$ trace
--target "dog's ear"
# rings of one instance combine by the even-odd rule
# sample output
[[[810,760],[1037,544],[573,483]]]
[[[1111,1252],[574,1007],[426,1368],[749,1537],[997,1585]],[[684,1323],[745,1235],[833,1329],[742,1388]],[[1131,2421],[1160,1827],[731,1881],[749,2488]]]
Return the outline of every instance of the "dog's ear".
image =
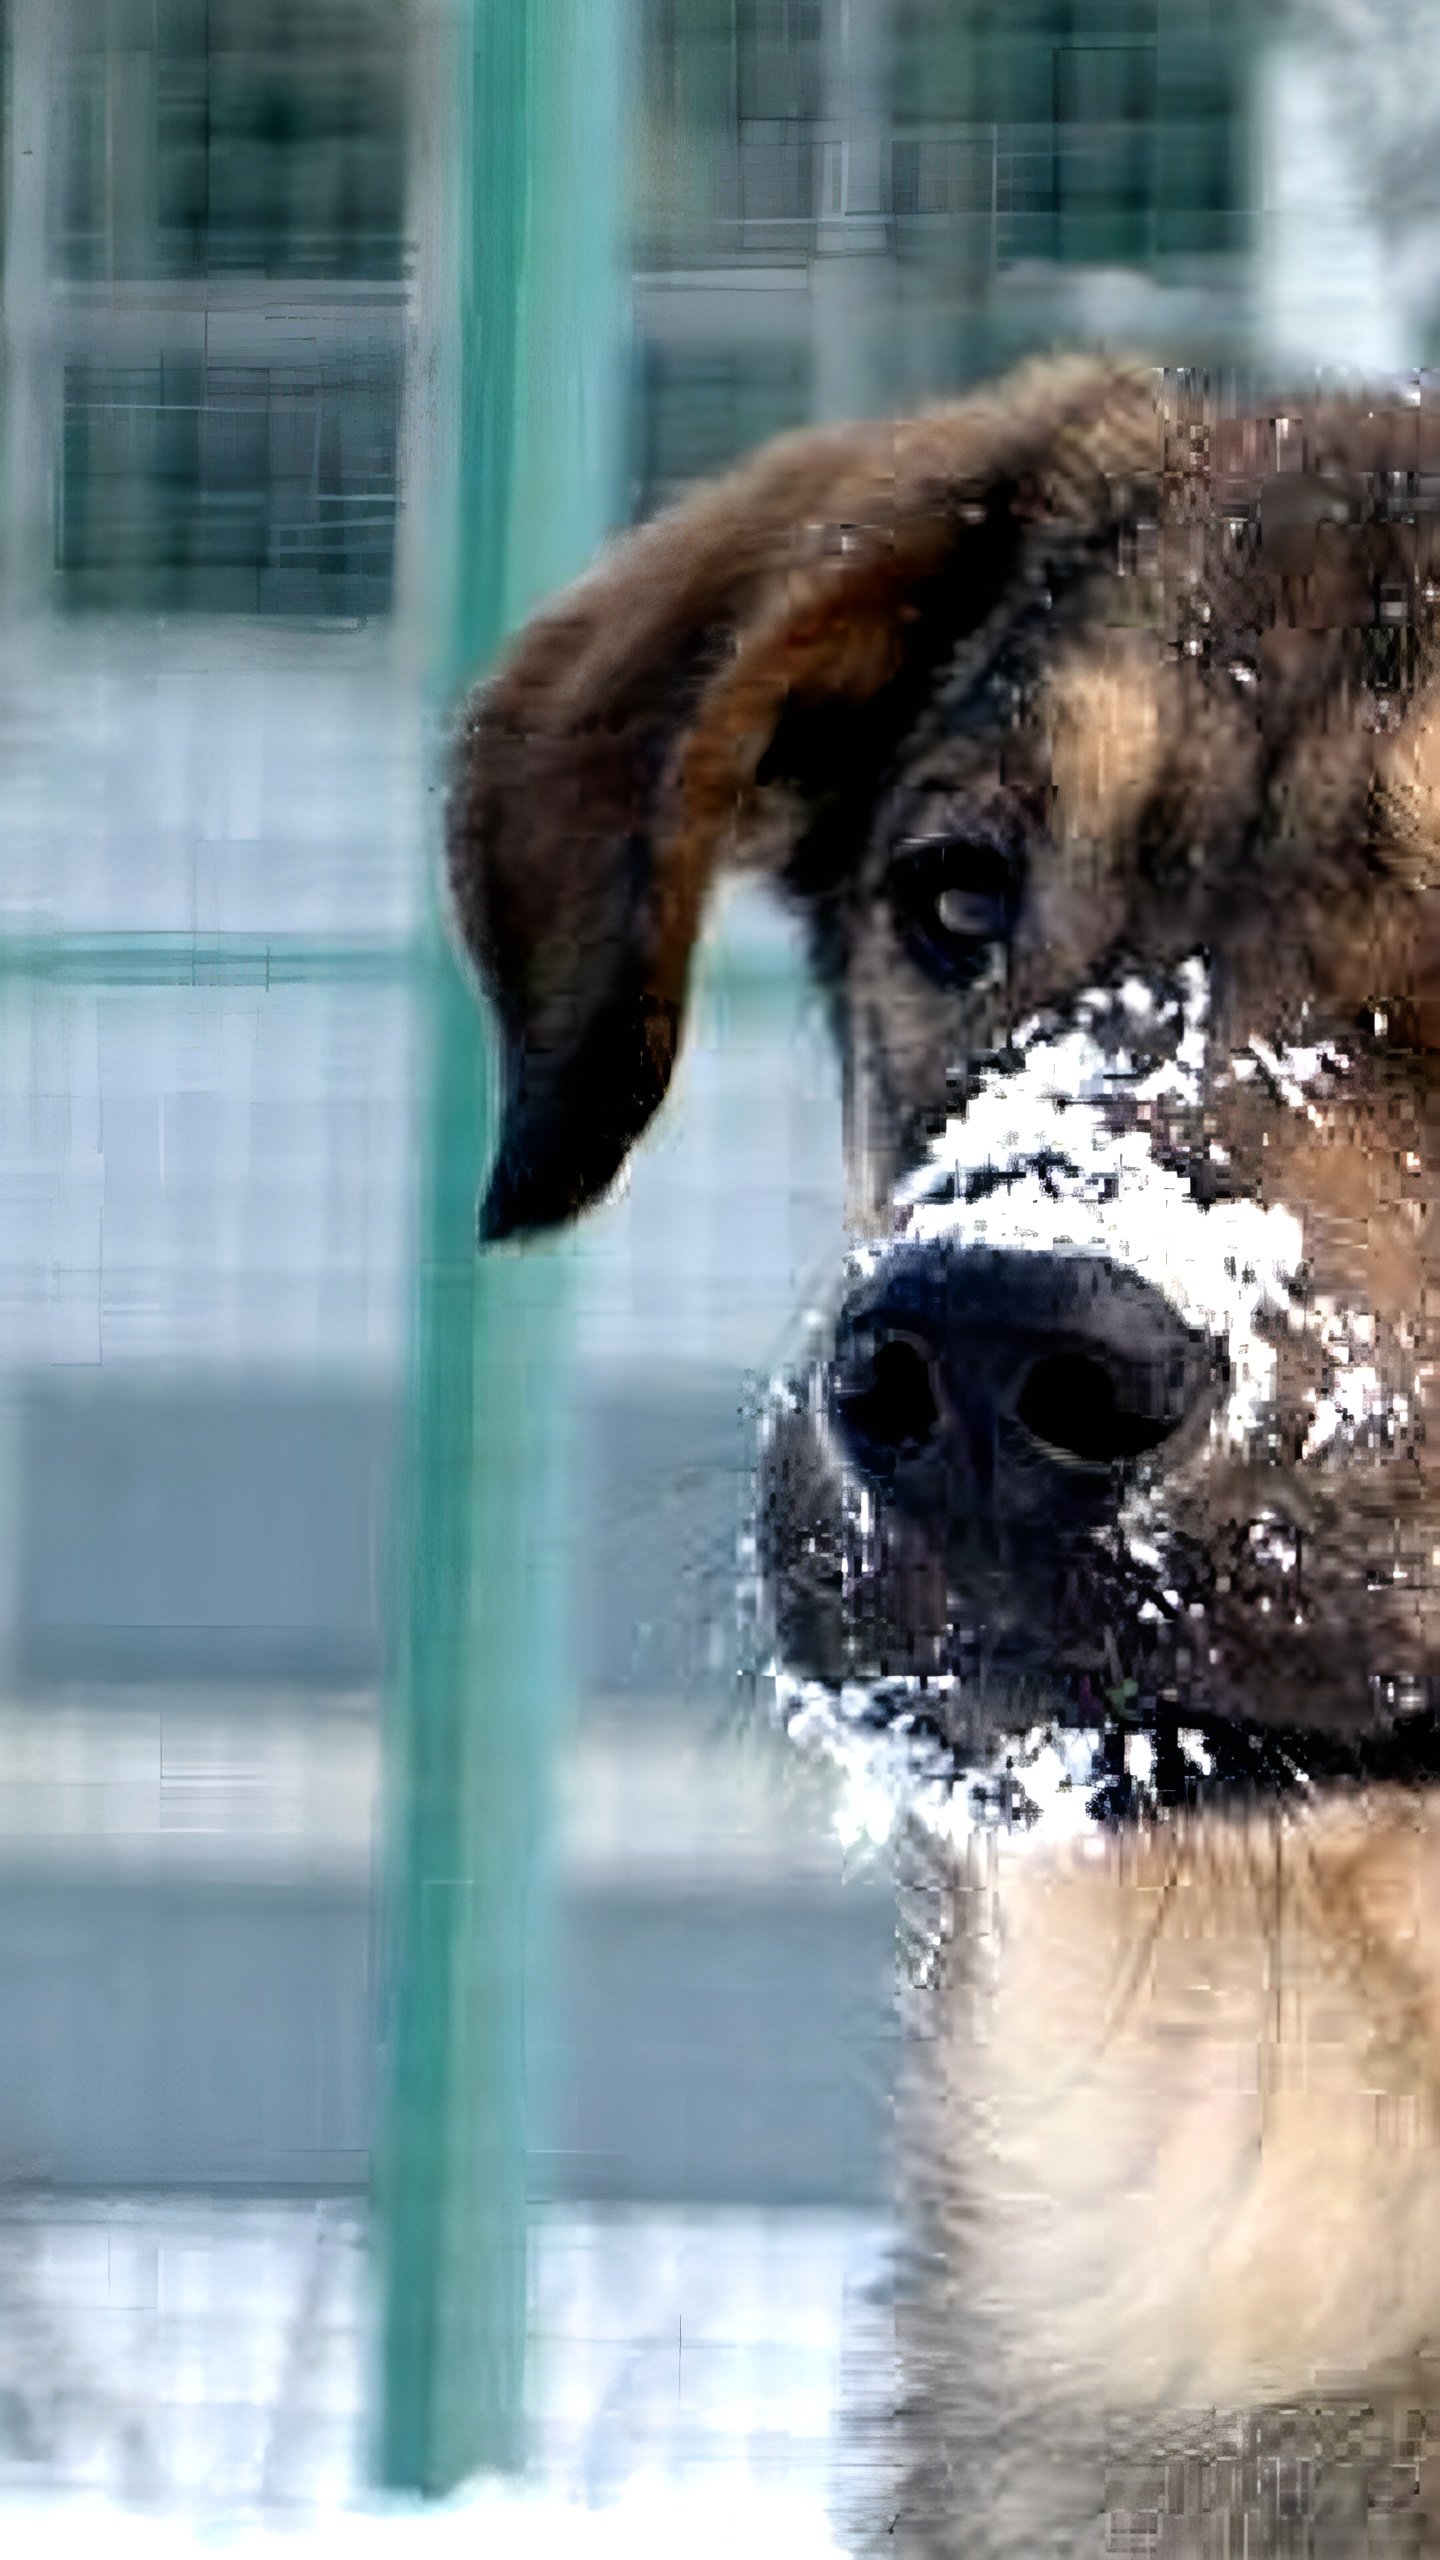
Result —
[[[1157,414],[1152,380],[1139,371],[1084,358],[1030,367],[985,397],[934,410],[904,424],[807,431],[781,440],[612,549],[588,575],[533,621],[462,718],[448,817],[449,874],[456,921],[497,1003],[505,1050],[505,1116],[479,1232],[490,1240],[562,1222],[605,1190],[664,1094],[678,1048],[691,956],[716,873],[727,863],[783,863],[797,835],[796,807],[832,748],[854,773],[857,736],[872,757],[917,714],[934,670],[1002,596],[1034,518],[1093,523],[1117,476],[1156,470]]]

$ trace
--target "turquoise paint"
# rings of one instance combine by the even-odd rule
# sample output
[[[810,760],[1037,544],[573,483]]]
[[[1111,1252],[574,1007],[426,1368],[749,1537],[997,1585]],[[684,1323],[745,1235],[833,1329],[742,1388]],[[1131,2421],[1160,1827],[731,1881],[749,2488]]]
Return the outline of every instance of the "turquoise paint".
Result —
[[[432,1049],[420,1220],[402,1658],[391,1714],[385,1996],[389,2119],[377,2171],[382,2299],[377,2467],[384,2486],[440,2495],[477,2470],[517,2468],[524,2456],[526,2289],[525,2003],[543,1974],[546,1904],[545,1769],[564,1699],[565,1245],[475,1255],[475,1200],[493,1139],[494,1066],[475,993],[436,924],[429,968]],[[454,233],[454,474],[436,509],[434,593],[451,596],[437,679],[447,692],[478,670],[538,597],[581,567],[621,511],[625,358],[621,132],[626,0],[471,0],[458,24],[456,185],[465,208]]]

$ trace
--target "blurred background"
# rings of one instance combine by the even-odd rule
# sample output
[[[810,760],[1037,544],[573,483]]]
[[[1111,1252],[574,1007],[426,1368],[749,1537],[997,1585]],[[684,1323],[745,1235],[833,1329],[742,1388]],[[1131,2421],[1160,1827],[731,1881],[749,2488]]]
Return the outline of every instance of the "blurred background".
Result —
[[[834,1067],[782,919],[737,899],[712,938],[680,1090],[620,1197],[571,1243],[494,1283],[461,1277],[485,1140],[484,1069],[434,941],[438,745],[457,678],[595,539],[781,427],[918,404],[1039,346],[1101,341],[1256,380],[1420,368],[1440,358],[1440,7],[1427,0],[600,0],[494,0],[4,0],[0,517],[0,2486],[13,2498],[84,2485],[131,2503],[294,2512],[505,2463],[573,2501],[649,2476],[770,2481],[825,2511],[836,2461],[848,2314],[883,2262],[892,1921],[882,1861],[854,1853],[829,1783],[778,1748],[749,1692],[739,1557],[756,1402],[841,1250]],[[519,1571],[524,1616],[485,1614]]]

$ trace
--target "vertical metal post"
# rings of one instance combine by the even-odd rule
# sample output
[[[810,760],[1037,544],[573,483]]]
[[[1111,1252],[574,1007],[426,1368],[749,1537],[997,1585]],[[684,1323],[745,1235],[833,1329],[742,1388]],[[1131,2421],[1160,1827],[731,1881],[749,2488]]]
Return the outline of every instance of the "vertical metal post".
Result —
[[[866,415],[890,405],[895,389],[893,345],[895,280],[887,202],[890,131],[890,0],[836,0],[826,18],[825,118],[840,158],[840,201],[820,205],[811,278],[813,321],[813,414],[824,421]]]
[[[52,292],[46,237],[48,157],[53,137],[53,58],[58,48],[57,12],[43,0],[11,0],[8,11],[0,10],[0,73],[5,86],[4,202],[0,214],[0,354],[3,358],[5,393],[0,422],[0,609],[9,620],[33,610],[44,597],[50,567],[43,496],[50,457],[53,347]]]
[[[544,1908],[543,1771],[562,1681],[563,1525],[556,1468],[564,1415],[563,1253],[538,1249],[476,1259],[475,1202],[493,1133],[494,1071],[476,1002],[436,923],[427,973],[430,1093],[425,1131],[405,1553],[406,1592],[388,1754],[387,2106],[376,2168],[382,2299],[377,2469],[383,2486],[440,2495],[477,2470],[515,2468],[524,2457],[526,2301],[525,2005]],[[618,511],[625,369],[619,131],[625,0],[457,0],[430,23],[448,50],[447,130],[458,219],[447,218],[454,291],[437,323],[435,383],[457,424],[438,461],[433,595],[449,594],[450,637],[436,674],[449,690],[479,668],[536,595],[582,565]]]

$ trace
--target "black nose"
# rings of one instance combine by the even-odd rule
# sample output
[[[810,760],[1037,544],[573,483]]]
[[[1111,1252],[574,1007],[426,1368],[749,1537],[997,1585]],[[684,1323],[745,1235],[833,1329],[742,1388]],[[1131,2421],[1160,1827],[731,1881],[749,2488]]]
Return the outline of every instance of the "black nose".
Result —
[[[1214,1344],[1185,1323],[1155,1286],[1100,1256],[993,1250],[946,1240],[900,1246],[852,1292],[838,1320],[829,1384],[830,1412],[848,1459],[884,1498],[910,1513],[964,1528],[985,1525],[1038,1534],[1098,1525],[1113,1511],[1134,1461],[1161,1447],[1208,1398],[1223,1365]]]

